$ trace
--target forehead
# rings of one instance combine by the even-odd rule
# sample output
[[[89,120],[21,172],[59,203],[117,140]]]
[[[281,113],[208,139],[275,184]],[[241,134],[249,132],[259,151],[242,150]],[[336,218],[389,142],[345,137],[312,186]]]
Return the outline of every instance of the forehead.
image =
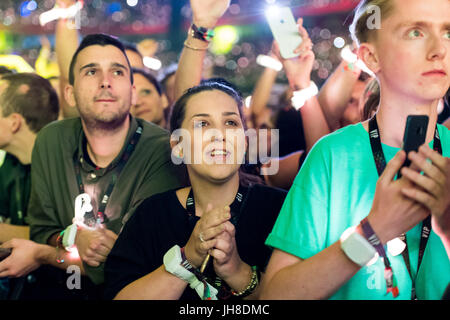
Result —
[[[140,87],[149,87],[153,89],[156,89],[154,85],[148,79],[142,75],[138,73],[134,73],[135,85],[137,88]]]
[[[215,114],[221,114],[225,112],[233,112],[239,114],[238,106],[236,102],[232,97],[225,93],[219,90],[207,90],[196,94],[189,99],[186,105],[186,118],[195,114],[199,113],[212,115]]]
[[[126,57],[122,51],[118,48],[114,46],[110,45],[103,46],[97,45],[93,45],[85,48],[79,52],[75,65],[78,69],[82,66],[89,64],[108,65],[108,66],[114,63],[118,63],[124,65],[128,68],[128,63]]]
[[[449,23],[450,5],[450,0],[430,0],[426,1],[420,0],[393,0],[393,12],[385,20],[384,26],[388,26],[390,25],[394,27],[404,23],[423,21],[435,24],[440,24],[444,25]]]

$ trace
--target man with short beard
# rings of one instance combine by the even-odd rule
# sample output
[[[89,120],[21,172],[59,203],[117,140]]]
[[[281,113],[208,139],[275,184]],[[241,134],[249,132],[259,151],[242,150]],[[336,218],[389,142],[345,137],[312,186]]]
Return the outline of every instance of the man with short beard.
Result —
[[[16,263],[14,269],[15,275],[22,275],[44,264],[65,270],[54,269],[51,278],[63,285],[52,291],[52,298],[63,295],[76,299],[99,298],[101,294],[100,285],[103,281],[103,264],[114,244],[118,234],[137,206],[145,199],[156,193],[183,186],[185,173],[172,164],[170,156],[169,134],[157,126],[133,117],[129,113],[131,105],[135,103],[136,96],[131,67],[122,44],[115,38],[101,34],[86,36],[73,56],[69,72],[69,84],[65,89],[64,95],[70,106],[77,108],[81,118],[66,119],[52,124],[43,129],[37,137],[32,157],[32,187],[29,206],[30,234],[31,239],[43,245],[29,245],[24,253],[27,259]],[[83,222],[75,226],[76,234],[73,245],[77,248],[79,257],[70,254],[67,245],[62,240],[73,222],[76,196],[85,192],[90,196],[92,209],[84,214]],[[65,278],[71,275],[64,271],[71,265],[78,265],[81,274],[89,276],[83,278],[81,290],[67,290]],[[45,287],[49,282],[41,279]]]

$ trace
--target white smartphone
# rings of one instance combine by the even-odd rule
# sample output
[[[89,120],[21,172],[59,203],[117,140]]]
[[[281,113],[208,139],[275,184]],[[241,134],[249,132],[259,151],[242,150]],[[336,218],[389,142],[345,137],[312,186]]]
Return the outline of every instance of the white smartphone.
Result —
[[[279,46],[281,56],[286,59],[293,58],[299,56],[299,53],[294,53],[294,50],[302,43],[302,39],[298,31],[298,28],[295,19],[291,10],[289,7],[276,7],[274,6],[267,10],[266,11],[266,18],[267,20],[273,35]]]

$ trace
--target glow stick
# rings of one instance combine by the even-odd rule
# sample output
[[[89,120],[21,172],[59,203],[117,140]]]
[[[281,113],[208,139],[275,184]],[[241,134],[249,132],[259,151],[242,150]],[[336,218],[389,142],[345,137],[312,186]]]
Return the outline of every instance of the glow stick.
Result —
[[[297,91],[293,92],[293,96],[291,99],[292,106],[297,110],[299,110],[306,102],[308,100],[318,94],[318,88],[314,82],[310,80],[310,86],[307,88]]]
[[[143,59],[143,62],[146,67],[153,70],[157,70],[156,71],[161,69],[162,65],[161,61],[155,58],[147,56],[146,55]]]
[[[370,76],[375,77],[375,75],[365,64],[361,59],[359,59],[357,55],[351,51],[349,45],[346,45],[341,51],[341,58],[347,62],[353,64],[358,68],[369,74]]]
[[[266,55],[258,55],[256,61],[259,65],[278,71],[282,70],[283,67],[281,62],[276,59]]]
[[[73,223],[79,226],[92,230],[96,229],[91,227],[90,227],[84,224],[84,214],[93,210],[93,208],[91,204],[91,199],[88,193],[81,193],[83,194],[78,195],[75,200],[75,216],[73,220]]]
[[[78,1],[73,5],[67,8],[59,8],[57,4],[53,9],[52,9],[41,14],[39,18],[41,26],[43,26],[48,23],[55,20],[62,19],[66,19],[75,17],[83,7],[83,1],[81,0],[79,1]]]

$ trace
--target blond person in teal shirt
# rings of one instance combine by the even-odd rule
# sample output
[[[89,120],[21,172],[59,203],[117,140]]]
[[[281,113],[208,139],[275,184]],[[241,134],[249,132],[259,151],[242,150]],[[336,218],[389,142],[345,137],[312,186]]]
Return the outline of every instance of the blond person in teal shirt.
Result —
[[[392,287],[399,290],[397,299],[411,299],[414,283],[417,299],[440,299],[450,281],[450,266],[448,254],[450,246],[450,133],[444,126],[437,125],[437,105],[450,86],[450,49],[449,22],[450,2],[446,0],[434,0],[430,3],[417,0],[366,0],[359,3],[351,29],[359,44],[359,56],[376,75],[381,89],[379,110],[376,116],[382,150],[387,166],[379,178],[371,148],[368,122],[347,127],[321,139],[311,151],[289,192],[278,219],[266,243],[275,248],[263,279],[261,299],[392,299],[396,294],[387,293],[388,284],[384,277],[384,266],[381,260],[369,266],[362,260],[355,259],[355,252],[344,248],[341,236],[347,228],[355,226],[351,239],[359,238],[370,246],[364,228],[369,224],[382,245],[406,232],[411,276],[401,255],[394,256],[386,250],[396,281]],[[408,155],[412,163],[411,167],[402,169],[403,178],[396,180],[395,176],[406,158],[405,152],[400,150],[407,116],[411,114],[430,116],[425,145]],[[417,270],[419,245],[423,220],[431,215],[432,228],[419,270]],[[442,155],[433,150],[436,127],[440,137]],[[377,13],[380,20],[379,28],[369,28],[369,22],[373,23]],[[368,222],[360,223],[366,216]]]

